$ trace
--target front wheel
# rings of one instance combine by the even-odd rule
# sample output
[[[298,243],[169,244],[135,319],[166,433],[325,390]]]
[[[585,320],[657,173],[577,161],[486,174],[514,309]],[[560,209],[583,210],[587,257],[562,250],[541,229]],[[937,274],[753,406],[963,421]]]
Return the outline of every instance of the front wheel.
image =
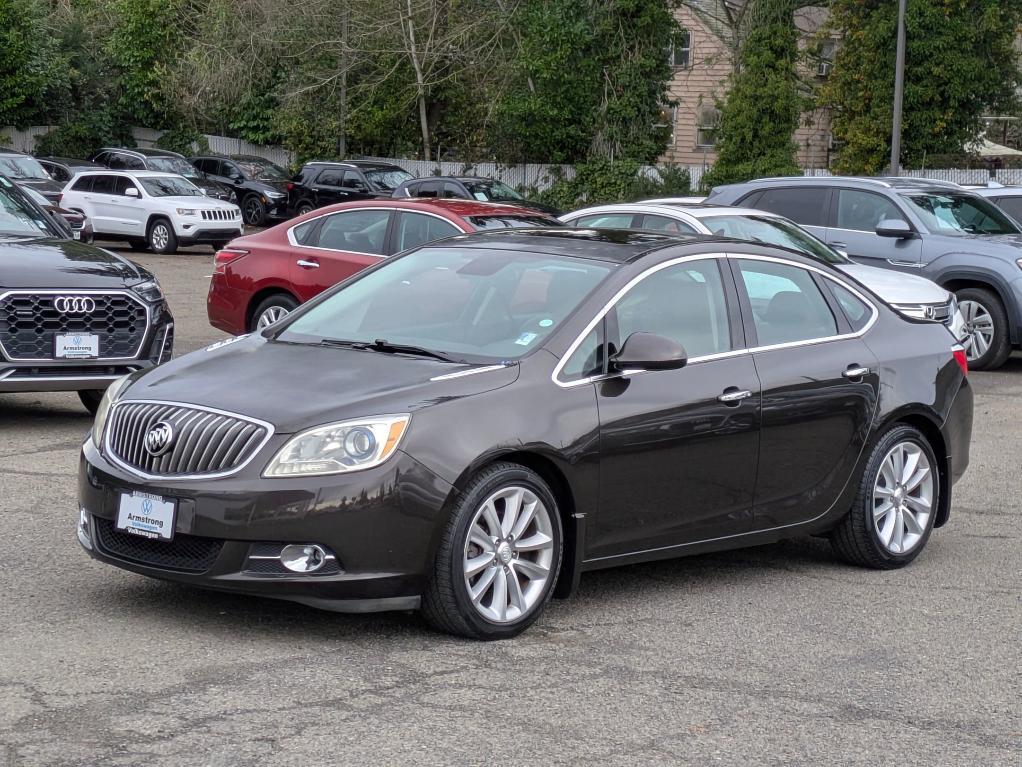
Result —
[[[965,288],[955,293],[966,324],[966,336],[963,342],[970,369],[988,370],[997,368],[1004,364],[1011,352],[1008,317],[1005,309],[998,296],[990,290],[982,288]]]
[[[244,223],[250,226],[259,227],[264,225],[266,218],[266,208],[262,201],[255,195],[251,195],[244,200],[242,207],[242,211]]]
[[[925,436],[915,428],[907,425],[897,425],[886,432],[873,449],[852,508],[831,535],[832,546],[840,556],[851,563],[876,569],[894,569],[907,565],[922,551],[930,536],[939,506],[939,469],[935,455]]]
[[[147,239],[150,250],[156,254],[172,254],[176,252],[178,243],[176,235],[172,226],[166,219],[157,219],[150,226]]]
[[[422,601],[425,618],[440,631],[471,638],[489,640],[511,638],[521,633],[537,619],[550,597],[560,569],[562,550],[562,526],[556,500],[543,478],[524,466],[502,462],[486,468],[471,481],[457,499],[438,548],[431,577]]]

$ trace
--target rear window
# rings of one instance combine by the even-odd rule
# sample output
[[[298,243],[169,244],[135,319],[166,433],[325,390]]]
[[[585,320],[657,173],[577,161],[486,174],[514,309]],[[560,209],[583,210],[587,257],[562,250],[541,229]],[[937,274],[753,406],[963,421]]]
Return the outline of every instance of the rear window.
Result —
[[[476,230],[486,230],[510,228],[518,228],[564,226],[564,224],[556,219],[539,215],[492,215],[490,216],[469,216],[468,220]]]

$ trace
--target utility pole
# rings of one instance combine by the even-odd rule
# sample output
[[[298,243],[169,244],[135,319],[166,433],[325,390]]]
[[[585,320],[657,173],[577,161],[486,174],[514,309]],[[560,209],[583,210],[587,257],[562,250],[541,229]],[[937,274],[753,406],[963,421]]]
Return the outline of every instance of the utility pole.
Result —
[[[892,130],[891,151],[891,175],[900,176],[900,159],[904,78],[906,38],[905,23],[907,0],[899,0],[897,34]]]

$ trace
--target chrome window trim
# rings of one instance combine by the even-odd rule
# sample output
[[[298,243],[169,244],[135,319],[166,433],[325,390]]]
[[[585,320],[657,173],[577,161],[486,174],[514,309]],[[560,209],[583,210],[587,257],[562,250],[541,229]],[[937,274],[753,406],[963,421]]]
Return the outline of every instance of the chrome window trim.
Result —
[[[687,365],[696,364],[749,354],[820,344],[860,337],[870,330],[879,317],[879,311],[874,302],[853,285],[815,265],[797,263],[786,259],[769,256],[735,253],[710,253],[675,258],[656,265],[633,278],[610,299],[566,350],[551,374],[551,379],[559,388],[570,388],[613,378],[628,377],[649,371],[625,371],[621,373],[603,374],[572,381],[561,381],[559,376],[563,367],[588,335],[622,297],[636,285],[647,277],[665,268],[681,263],[698,260],[720,259],[729,260],[735,259],[767,261],[815,272],[847,289],[868,306],[872,313],[870,319],[859,331],[777,344],[757,346],[690,358]]]
[[[249,416],[206,406],[183,402],[142,399],[124,399],[113,403],[104,427],[102,455],[119,468],[135,476],[146,480],[166,482],[175,482],[181,480],[198,480],[217,479],[237,474],[251,463],[263,451],[275,432],[273,425],[268,422]],[[192,474],[156,475],[146,473],[120,459],[110,446],[110,426],[113,421],[112,416],[118,407],[129,404],[140,405],[159,405],[192,409],[229,417],[248,422],[263,427],[266,431],[265,437],[246,460],[229,471],[223,472]]]
[[[0,341],[0,354],[7,360],[13,363],[42,362],[82,362],[129,361],[138,360],[152,327],[152,314],[150,306],[131,290],[104,290],[72,289],[68,290],[50,289],[14,289],[0,293],[0,302],[12,295],[122,295],[131,299],[143,307],[146,313],[145,329],[134,355],[127,357],[98,357],[94,359],[80,360],[60,360],[53,357],[45,358],[12,358]]]
[[[298,243],[293,233],[294,229],[330,216],[352,212],[371,211],[384,211],[390,214],[402,212],[416,213],[436,218],[452,225],[463,234],[468,233],[462,226],[441,215],[435,213],[413,209],[395,208],[387,208],[376,206],[368,206],[364,207],[351,208],[338,211],[326,212],[303,221],[288,228],[286,232],[288,241],[291,246],[334,253],[347,253],[383,259],[389,257],[384,254],[377,254],[358,251],[346,251],[316,246],[305,245]]]

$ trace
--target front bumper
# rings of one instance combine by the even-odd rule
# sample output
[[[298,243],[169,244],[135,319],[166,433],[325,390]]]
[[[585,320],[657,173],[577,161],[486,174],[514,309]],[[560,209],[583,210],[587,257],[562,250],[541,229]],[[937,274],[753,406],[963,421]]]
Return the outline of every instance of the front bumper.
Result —
[[[108,461],[88,438],[84,445],[79,470],[79,503],[90,530],[78,538],[94,559],[147,576],[218,590],[289,600],[344,613],[417,608],[432,561],[450,485],[399,450],[384,466],[346,476],[277,480],[265,480],[258,475],[269,456],[282,445],[287,435],[276,435],[251,465],[234,476],[211,480],[145,482]],[[137,490],[177,500],[175,539],[166,543],[141,539],[114,530],[120,495]],[[336,565],[320,573],[292,574],[264,557],[290,543],[317,544],[336,556]]]
[[[174,342],[174,325],[172,316],[165,302],[152,307],[150,323],[143,341],[136,356],[129,359],[11,360],[0,353],[0,393],[20,392],[67,391],[102,390],[119,377],[129,373],[153,367],[172,358]]]
[[[217,227],[206,227],[200,224],[193,224],[189,223],[179,224],[175,227],[178,240],[180,245],[211,244],[217,244],[229,241],[243,234],[243,227],[240,221],[228,227],[221,226]]]

